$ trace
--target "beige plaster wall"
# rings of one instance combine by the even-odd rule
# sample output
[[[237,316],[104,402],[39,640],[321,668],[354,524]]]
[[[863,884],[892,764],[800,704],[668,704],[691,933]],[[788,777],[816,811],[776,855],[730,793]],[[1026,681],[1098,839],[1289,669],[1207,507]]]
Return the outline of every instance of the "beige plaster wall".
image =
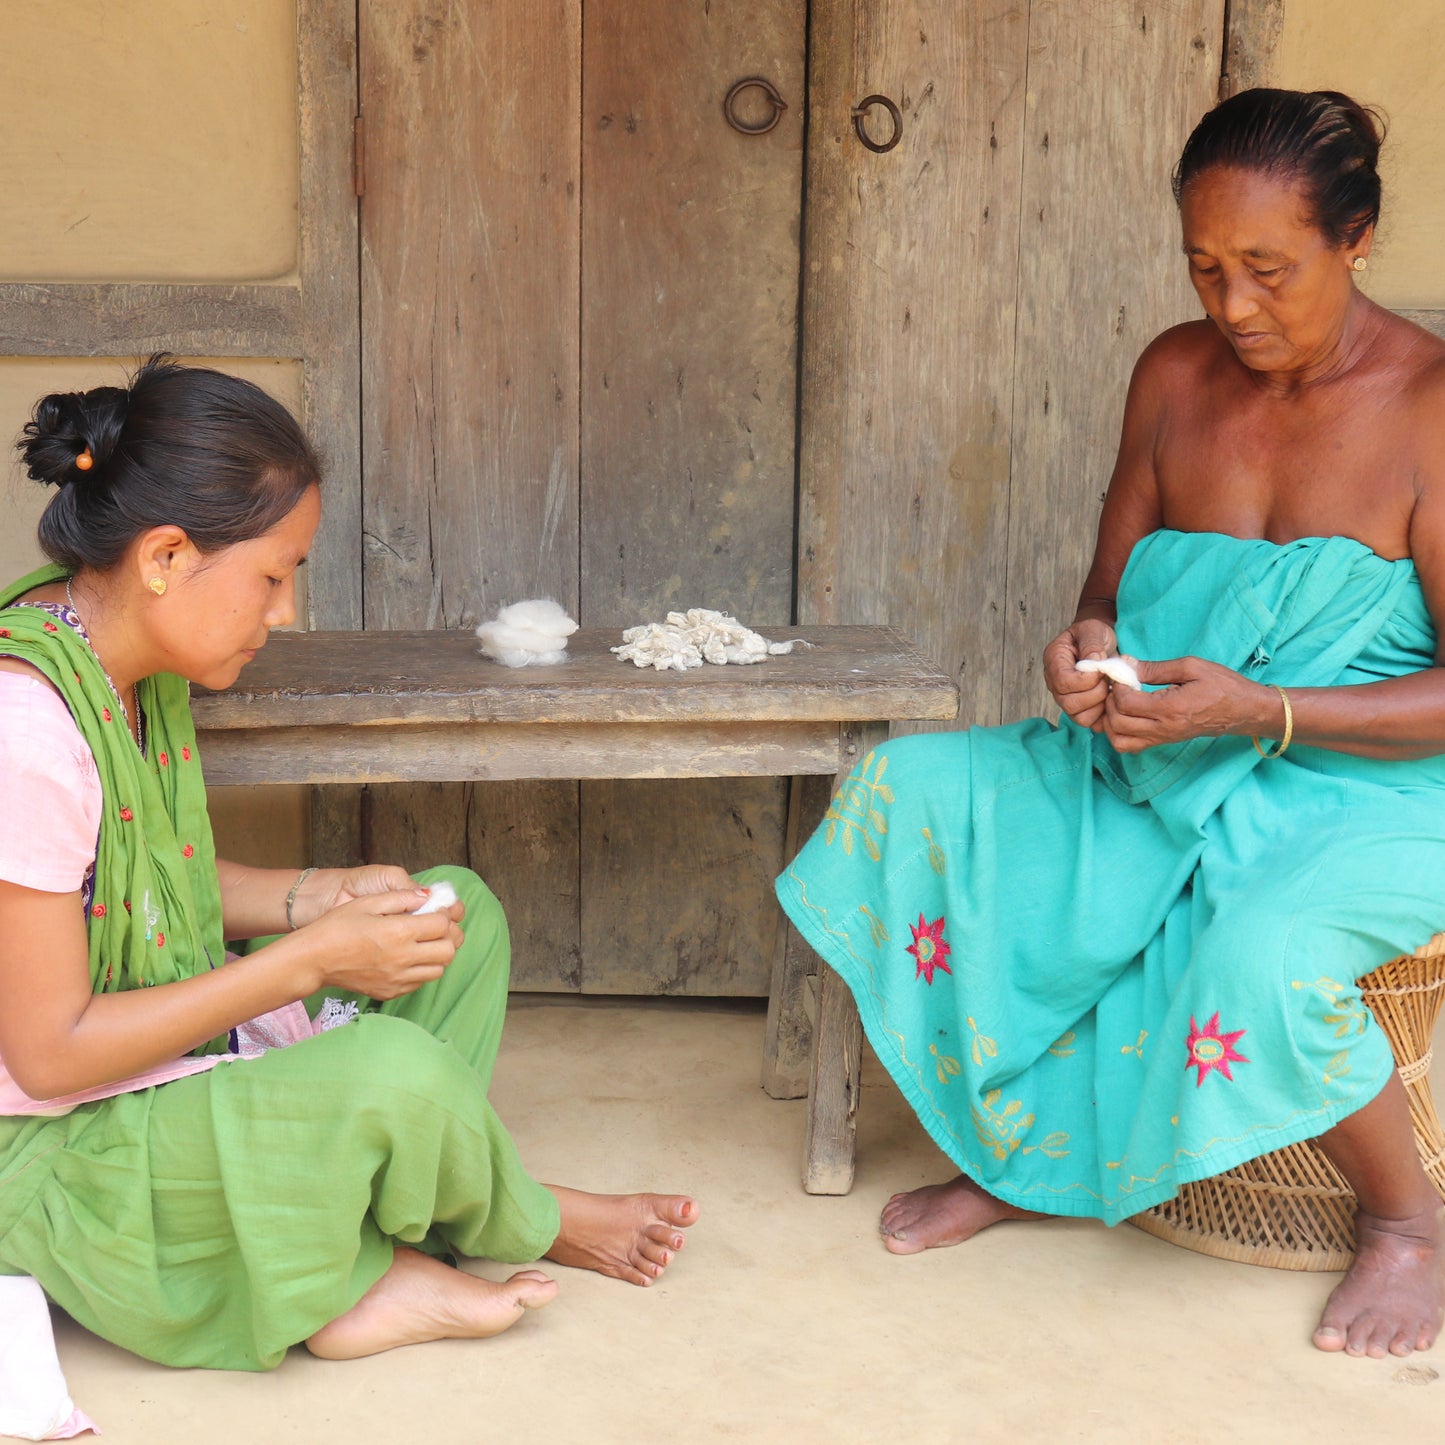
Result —
[[[1368,276],[1368,290],[1377,301],[1396,308],[1436,308],[1445,306],[1445,4],[1440,0],[1395,0],[1389,5],[1363,4],[1358,0],[1284,0],[1284,32],[1274,82],[1288,88],[1341,90],[1383,111],[1390,127],[1381,161],[1385,190],[1383,217]]]
[[[3,0],[0,11],[0,274],[7,281],[147,280],[192,281],[263,280],[289,275],[296,263],[298,173],[295,0]]]

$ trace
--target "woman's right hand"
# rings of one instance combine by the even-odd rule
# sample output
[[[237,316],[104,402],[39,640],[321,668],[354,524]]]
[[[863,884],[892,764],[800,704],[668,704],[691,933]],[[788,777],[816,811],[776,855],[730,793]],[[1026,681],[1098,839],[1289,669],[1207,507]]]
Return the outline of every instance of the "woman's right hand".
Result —
[[[1102,726],[1109,692],[1109,681],[1103,674],[1078,672],[1075,663],[1084,658],[1103,659],[1117,654],[1117,639],[1113,626],[1095,617],[1074,621],[1045,648],[1043,656],[1045,681],[1053,697],[1063,711],[1080,726],[1099,731]]]
[[[356,898],[330,909],[290,938],[302,940],[316,952],[322,978],[317,988],[337,987],[383,1001],[405,995],[442,976],[464,938],[456,916],[462,909],[459,903],[446,910],[417,916],[414,911],[419,903],[414,888]]]

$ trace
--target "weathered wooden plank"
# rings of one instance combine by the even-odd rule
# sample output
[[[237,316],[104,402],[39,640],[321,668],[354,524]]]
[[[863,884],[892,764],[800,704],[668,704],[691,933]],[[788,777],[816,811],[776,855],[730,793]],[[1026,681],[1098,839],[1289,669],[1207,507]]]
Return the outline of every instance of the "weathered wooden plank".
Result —
[[[1128,378],[1139,351],[1162,328],[1199,313],[1179,251],[1179,228],[1168,179],[1189,129],[1214,102],[1223,27],[1223,0],[1096,0],[1088,6],[1035,6],[1031,29],[1020,263],[1005,649],[1005,717],[1011,719],[1053,709],[1041,676],[1041,650],[1071,617],[1094,544],[1099,508],[1112,466]]]
[[[296,285],[214,285],[141,283],[43,284],[0,282],[0,354],[19,356],[143,356],[162,349],[193,356],[295,357],[303,354],[302,296]]]
[[[551,595],[574,613],[577,602],[577,448],[580,15],[578,0],[544,0],[525,8],[468,0],[402,0],[361,6],[362,107],[366,128],[366,189],[362,212],[366,627],[371,628],[466,627],[518,598]]]
[[[619,634],[609,629],[582,629],[572,638],[565,664],[512,670],[478,656],[475,639],[462,632],[277,633],[231,688],[220,693],[195,689],[192,714],[205,729],[336,724],[360,728],[374,723],[666,721],[949,719],[957,715],[958,691],[954,683],[895,630],[876,626],[791,629],[789,635],[813,644],[749,667],[705,665],[682,673],[635,668],[610,654]]]
[[[720,780],[592,786],[583,810],[582,987],[588,993],[763,996],[767,993],[781,913],[772,897],[772,882],[783,866],[782,843],[785,784],[768,784],[763,807],[744,797],[740,782]],[[776,750],[768,755],[779,774],[825,770],[822,748],[797,751],[788,762]],[[697,771],[722,770],[727,759],[713,753]],[[834,728],[830,748],[837,759],[837,732]]]
[[[303,411],[306,425],[322,457],[325,473],[323,517],[308,557],[307,614],[312,627],[358,628],[363,622],[361,541],[359,239],[351,144],[357,107],[356,6],[348,0],[297,0],[297,34],[299,81],[300,219],[297,266],[305,305],[302,321]],[[311,813],[313,860],[320,866],[344,866],[362,861],[362,796],[356,788],[313,790]]]
[[[466,862],[487,881],[502,903],[511,927],[513,989],[571,993],[581,989],[582,967],[576,920],[580,917],[580,843],[577,823],[579,786],[575,781],[490,783],[465,789]],[[536,894],[539,872],[547,881],[546,912],[530,904]],[[559,928],[552,918],[564,920],[567,926]]]
[[[840,755],[836,724],[768,722],[525,724],[507,723],[291,727],[198,731],[207,778],[212,784],[449,782],[561,779],[752,778],[835,772]],[[698,820],[674,798],[668,806],[695,828]],[[438,808],[443,800],[434,790],[420,789],[420,798],[431,797]],[[720,807],[729,817],[738,810],[729,801]]]
[[[815,5],[810,43],[810,112],[801,401],[798,616],[805,622],[889,622],[903,628],[963,684],[965,721],[999,721],[1002,635],[1020,150],[1028,53],[1028,5],[1015,0],[955,5],[933,0],[894,0],[876,5]],[[902,111],[903,139],[885,155],[867,151],[853,131],[852,109],[873,91],[886,94]],[[887,136],[888,116],[876,106],[865,119],[871,136]]]
[[[856,1117],[859,1104],[863,1042],[861,1023],[855,1001],[846,986],[830,966],[819,964],[816,1037],[805,1134],[802,1186],[810,1194],[843,1195],[851,1190],[855,1168]]]
[[[519,598],[551,595],[576,612],[581,0],[500,6],[480,0],[399,0],[360,6],[362,108],[366,130],[366,192],[362,205],[362,272],[365,498],[362,526],[367,628],[467,627]],[[576,784],[424,792],[401,787],[374,790],[368,799],[369,847],[378,858],[420,837],[419,812],[450,815],[456,828],[467,818],[505,819],[532,843],[525,888],[512,889],[507,900],[518,949],[516,981],[526,985],[528,956],[577,960]],[[484,835],[468,824],[449,847],[463,849],[431,860],[466,862]]]
[[[782,625],[791,617],[799,218],[801,191],[806,0],[588,0],[584,36],[583,172],[589,187],[583,217],[581,577],[585,623],[626,625],[660,617],[669,607],[702,605],[727,609],[754,626]],[[690,936],[691,967],[731,991],[738,958],[752,959],[761,993],[778,923],[765,873],[781,861],[782,784],[698,785],[657,815],[651,789],[599,783],[583,787],[583,943],[586,988],[618,991],[649,956],[668,978],[685,965],[659,956],[652,942],[657,915],[635,906],[638,887],[667,896],[677,936]],[[735,81],[754,75],[768,79],[789,106],[774,129],[763,135],[741,135],[725,120],[722,102]],[[755,90],[739,100],[750,121],[770,112]],[[740,858],[739,834],[752,841],[747,859]]]
[[[303,363],[303,407],[305,423],[321,454],[326,474],[322,522],[308,558],[308,613],[312,627],[353,628],[362,626],[360,421],[359,253],[357,207],[352,180],[352,135],[357,106],[356,7],[348,0],[297,0],[301,196],[298,267],[303,307],[299,322],[299,350]]]
[[[807,993],[809,982],[816,974],[819,959],[790,922],[785,920],[780,930],[773,963],[764,1040],[761,1080],[763,1090],[776,1099],[803,1097],[808,1091],[812,1057],[813,1022],[809,1015]],[[823,818],[836,778],[794,777],[790,790],[783,854],[785,864],[792,859]]]
[[[728,609],[753,626],[787,623],[791,606],[799,219],[804,111],[805,6],[801,1],[729,0],[707,5],[661,0],[589,0],[585,38],[585,113],[582,140],[589,199],[583,215],[582,572],[586,623],[626,625],[660,616],[670,607],[703,605]],[[735,80],[765,77],[790,107],[766,135],[739,135],[723,116],[723,99]]]
[[[352,867],[365,863],[366,857],[362,842],[363,789],[357,786],[318,787],[311,788],[310,809],[310,825],[311,863],[319,867]]]
[[[1284,21],[1284,0],[1228,0],[1225,9],[1225,43],[1218,95],[1221,100],[1246,89],[1272,84]]]

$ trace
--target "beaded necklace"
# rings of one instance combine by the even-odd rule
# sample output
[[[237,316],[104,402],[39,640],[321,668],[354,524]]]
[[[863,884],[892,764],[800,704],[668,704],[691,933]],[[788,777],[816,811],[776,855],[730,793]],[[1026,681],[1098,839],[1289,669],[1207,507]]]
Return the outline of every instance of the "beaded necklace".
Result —
[[[139,704],[138,695],[133,692],[134,706],[134,720],[132,724],[131,714],[102,663],[102,669],[119,705],[138,748],[144,758],[146,751],[146,739],[145,716]],[[94,648],[79,614],[72,591],[72,577],[66,577],[64,589],[68,606],[76,621],[78,631],[94,654]]]

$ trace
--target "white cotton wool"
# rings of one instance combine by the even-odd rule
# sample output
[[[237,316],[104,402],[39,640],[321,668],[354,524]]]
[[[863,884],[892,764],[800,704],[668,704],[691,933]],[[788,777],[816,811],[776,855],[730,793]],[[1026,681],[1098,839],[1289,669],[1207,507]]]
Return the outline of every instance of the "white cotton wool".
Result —
[[[429,886],[427,899],[413,911],[417,916],[445,910],[459,900],[452,883],[441,881]]]
[[[767,656],[791,653],[795,641],[770,642],[725,613],[695,607],[684,612],[668,612],[665,622],[643,624],[623,631],[623,643],[610,650],[622,660],[631,660],[638,668],[650,666],[659,671],[695,669],[704,663],[746,665],[766,660]]]
[[[1141,689],[1141,682],[1133,665],[1121,655],[1100,659],[1081,659],[1075,663],[1076,670],[1087,673],[1100,673],[1116,684],[1135,689]]]
[[[564,661],[567,638],[579,627],[562,606],[552,599],[531,599],[503,606],[494,620],[481,624],[476,630],[483,654],[508,667],[535,665],[554,665]]]

